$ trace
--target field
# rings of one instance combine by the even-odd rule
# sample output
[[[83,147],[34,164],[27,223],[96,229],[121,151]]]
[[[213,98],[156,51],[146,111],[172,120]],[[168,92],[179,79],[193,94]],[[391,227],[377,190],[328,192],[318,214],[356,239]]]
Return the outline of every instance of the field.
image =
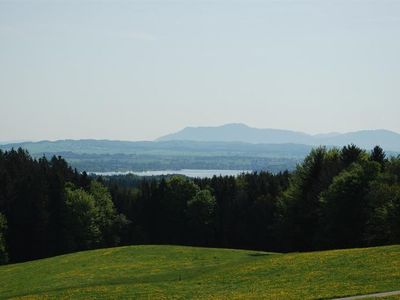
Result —
[[[340,296],[363,294],[385,291],[400,290],[400,246],[392,246],[372,248],[288,254],[278,254],[240,250],[217,249],[174,246],[131,246],[82,252],[46,259],[0,267],[0,298],[34,299],[61,298],[84,299],[96,298],[113,299],[133,298],[156,299],[185,299],[189,298],[216,299],[327,299]]]

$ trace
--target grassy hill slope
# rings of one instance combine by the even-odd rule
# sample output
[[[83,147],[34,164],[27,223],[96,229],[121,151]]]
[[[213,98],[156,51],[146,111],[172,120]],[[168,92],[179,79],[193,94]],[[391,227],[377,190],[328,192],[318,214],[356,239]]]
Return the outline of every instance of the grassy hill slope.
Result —
[[[0,267],[0,298],[38,299],[49,298],[97,299],[138,298],[154,299],[179,298],[237,299],[242,298],[261,299],[316,299],[394,290],[400,290],[400,246],[396,246],[293,254],[275,254],[251,251],[170,246],[131,246],[82,252],[46,259]]]

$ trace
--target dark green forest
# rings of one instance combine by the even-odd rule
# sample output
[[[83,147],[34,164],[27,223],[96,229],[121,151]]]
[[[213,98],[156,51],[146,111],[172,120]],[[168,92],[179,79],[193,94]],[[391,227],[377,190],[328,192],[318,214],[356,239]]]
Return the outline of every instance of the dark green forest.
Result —
[[[250,249],[287,252],[371,246],[400,243],[400,157],[387,157],[384,151],[378,146],[369,152],[351,144],[340,149],[319,147],[313,150],[295,170],[276,173],[256,172],[235,177],[217,177],[202,179],[191,179],[180,176],[139,179],[133,176],[99,177],[94,178],[71,168],[62,157],[33,159],[28,152],[21,149],[0,152],[0,263],[27,261],[76,251],[121,245],[142,244],[171,244]]]

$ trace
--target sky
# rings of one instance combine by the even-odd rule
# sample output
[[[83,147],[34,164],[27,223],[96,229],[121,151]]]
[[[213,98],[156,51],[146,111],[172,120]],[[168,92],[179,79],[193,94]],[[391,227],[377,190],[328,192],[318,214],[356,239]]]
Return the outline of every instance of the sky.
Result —
[[[213,126],[228,123],[244,123],[252,127],[288,129],[310,133],[340,132],[383,128],[400,132],[400,1],[350,1],[284,1],[228,1],[224,0],[206,1],[187,0],[175,1],[89,1],[85,0],[57,1],[8,1],[0,0],[0,141],[14,140],[73,139],[87,138],[129,140],[150,140],[189,126]]]

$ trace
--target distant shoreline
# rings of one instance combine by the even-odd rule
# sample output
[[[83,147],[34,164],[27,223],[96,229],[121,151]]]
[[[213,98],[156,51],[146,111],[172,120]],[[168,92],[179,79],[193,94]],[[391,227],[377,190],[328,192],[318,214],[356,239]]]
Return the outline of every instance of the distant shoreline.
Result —
[[[221,170],[199,169],[183,169],[179,170],[166,170],[144,171],[122,171],[100,172],[86,172],[89,174],[93,174],[99,176],[105,176],[128,175],[130,174],[139,176],[144,177],[158,176],[169,175],[183,175],[188,177],[197,178],[210,178],[214,176],[237,176],[243,173],[249,173],[253,171],[249,170]]]

